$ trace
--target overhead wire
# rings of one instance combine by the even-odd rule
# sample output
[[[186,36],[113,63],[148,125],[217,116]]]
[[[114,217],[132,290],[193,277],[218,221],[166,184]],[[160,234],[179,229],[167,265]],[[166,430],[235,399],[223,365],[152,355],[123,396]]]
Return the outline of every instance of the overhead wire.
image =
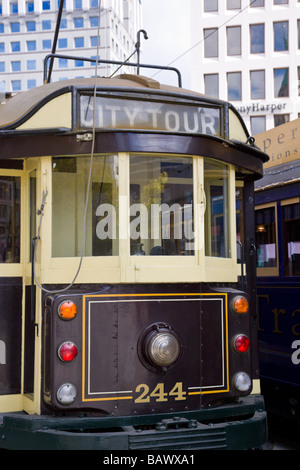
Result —
[[[210,37],[210,36],[214,34],[231,21],[246,10],[247,9],[254,3],[257,1],[255,0],[251,0],[251,2],[243,8],[237,13],[233,16],[231,17],[219,26],[215,28],[214,29],[214,30],[205,37],[204,37],[199,41],[188,49],[173,60],[169,63],[166,65],[169,66],[176,62],[202,43],[206,39]],[[157,71],[156,73],[151,76],[153,77],[162,72],[163,71]]]

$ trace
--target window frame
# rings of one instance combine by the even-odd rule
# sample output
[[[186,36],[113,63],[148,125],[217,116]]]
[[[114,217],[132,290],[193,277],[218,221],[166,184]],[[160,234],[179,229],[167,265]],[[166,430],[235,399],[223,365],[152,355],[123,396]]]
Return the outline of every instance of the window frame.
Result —
[[[278,235],[278,213],[277,202],[270,202],[272,203],[268,203],[255,206],[255,211],[269,208],[274,207],[275,227],[275,242],[276,262],[276,266],[272,267],[258,267],[256,268],[256,272],[258,277],[274,277],[279,276],[279,258]]]
[[[229,258],[205,256],[204,232],[205,228],[203,210],[205,210],[206,200],[204,192],[204,156],[193,156],[193,185],[194,201],[199,203],[194,205],[194,226],[199,228],[195,232],[195,247],[194,254],[189,256],[138,256],[130,254],[130,237],[128,229],[130,221],[130,186],[129,182],[130,168],[130,155],[136,155],[136,152],[128,153],[118,153],[119,186],[119,256],[85,256],[76,282],[131,282],[135,283],[144,282],[165,282],[166,278],[170,282],[198,282],[202,281],[211,282],[223,282],[227,281],[236,282],[240,267],[237,261],[235,233],[236,233],[235,169],[233,165],[222,163],[229,168],[228,184],[229,188],[228,201],[228,215]],[[48,247],[52,245],[52,218],[51,209],[44,213],[42,228],[42,257],[44,265],[42,282],[49,283],[67,283],[71,282],[77,270],[80,257],[53,257]],[[47,171],[48,185],[48,207],[51,207],[52,193],[52,157],[43,157],[41,171]],[[165,154],[152,154],[139,153],[139,155],[155,157],[155,155],[161,156]],[[169,157],[184,157],[190,155],[165,155]],[[100,259],[103,270],[99,269]]]

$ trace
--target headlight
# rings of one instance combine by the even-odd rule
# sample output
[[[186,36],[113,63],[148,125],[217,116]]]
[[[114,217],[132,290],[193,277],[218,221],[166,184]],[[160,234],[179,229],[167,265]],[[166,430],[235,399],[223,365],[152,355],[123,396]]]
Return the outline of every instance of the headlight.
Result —
[[[157,324],[151,325],[144,333],[141,337],[139,342],[142,355],[140,357],[143,363],[154,367],[168,367],[174,364],[178,360],[181,351],[181,347],[177,336],[169,326],[158,322]]]
[[[178,358],[180,350],[180,346],[178,341],[176,337],[172,333],[165,331],[166,332],[161,332],[154,335],[149,339],[147,351],[151,360],[157,365],[163,367],[169,366],[175,362]]]

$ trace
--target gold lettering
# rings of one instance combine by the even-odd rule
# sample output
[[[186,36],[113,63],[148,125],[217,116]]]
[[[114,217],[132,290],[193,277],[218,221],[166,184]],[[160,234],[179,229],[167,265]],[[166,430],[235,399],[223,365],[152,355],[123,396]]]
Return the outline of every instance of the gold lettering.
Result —
[[[275,326],[274,331],[273,329],[272,333],[283,334],[283,332],[279,330],[279,315],[285,315],[286,313],[286,311],[284,309],[280,309],[276,308],[272,310],[273,315],[274,313]]]

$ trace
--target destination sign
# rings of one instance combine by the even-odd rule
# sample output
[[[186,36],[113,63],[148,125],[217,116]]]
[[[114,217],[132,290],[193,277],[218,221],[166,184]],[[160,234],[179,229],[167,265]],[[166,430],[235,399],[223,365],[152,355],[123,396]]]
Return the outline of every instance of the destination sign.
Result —
[[[95,117],[95,127],[98,129],[123,129],[150,130],[176,132],[181,132],[191,134],[199,134],[220,135],[220,109],[194,105],[178,104],[162,102],[141,100],[133,100],[110,97],[103,97],[97,96],[95,100],[95,114],[93,110],[94,97],[90,95],[80,95],[80,128],[89,128],[93,127],[93,120]]]

